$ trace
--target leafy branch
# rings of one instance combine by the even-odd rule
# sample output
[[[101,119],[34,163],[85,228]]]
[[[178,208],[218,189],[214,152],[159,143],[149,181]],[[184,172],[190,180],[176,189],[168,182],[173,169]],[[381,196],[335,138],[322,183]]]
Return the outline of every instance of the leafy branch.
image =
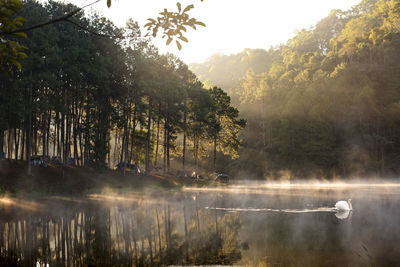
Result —
[[[177,12],[171,12],[164,8],[164,11],[159,13],[161,15],[155,19],[150,18],[148,23],[143,26],[148,30],[147,36],[151,33],[153,37],[156,37],[159,31],[162,31],[162,38],[167,38],[166,44],[168,45],[175,39],[176,44],[178,49],[181,50],[182,46],[180,41],[187,42],[189,41],[183,34],[187,32],[187,27],[190,27],[196,30],[196,26],[201,26],[206,27],[206,25],[202,22],[190,17],[188,13],[195,6],[192,4],[187,6],[182,10],[181,3],[177,2]]]

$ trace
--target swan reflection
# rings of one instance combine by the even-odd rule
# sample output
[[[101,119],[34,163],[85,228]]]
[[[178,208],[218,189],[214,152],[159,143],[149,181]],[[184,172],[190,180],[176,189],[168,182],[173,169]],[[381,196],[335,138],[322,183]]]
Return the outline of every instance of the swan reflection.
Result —
[[[339,219],[341,220],[351,218],[351,211],[339,211],[335,213],[335,216]]]

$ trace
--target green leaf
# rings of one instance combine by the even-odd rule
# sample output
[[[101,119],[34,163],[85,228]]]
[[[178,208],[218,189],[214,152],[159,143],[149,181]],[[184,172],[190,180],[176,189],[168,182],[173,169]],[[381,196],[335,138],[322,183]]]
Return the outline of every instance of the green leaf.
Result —
[[[176,44],[179,51],[180,50],[182,49],[182,46],[179,41],[176,40]]]
[[[12,35],[24,38],[28,37],[27,36],[25,33],[21,32],[16,32],[18,33],[15,33]]]
[[[21,70],[22,69],[22,65],[17,61],[13,59],[8,60],[18,68],[18,70]]]
[[[182,13],[184,13],[188,11],[193,8],[194,8],[194,5],[192,4],[190,5],[189,5],[184,9]]]
[[[181,30],[185,32],[187,31],[186,28],[180,25],[177,27],[180,31]]]
[[[169,45],[172,41],[173,39],[172,38],[168,38],[166,44],[167,45]]]
[[[27,57],[26,53],[20,52],[18,54],[18,58],[19,56],[22,60],[23,59]]]
[[[21,27],[26,20],[22,17],[18,17],[16,18],[12,21],[12,25],[13,24],[18,27]]]
[[[188,42],[188,39],[186,37],[182,36],[178,37],[179,39],[185,42]]]
[[[111,0],[107,0],[107,7],[110,8],[111,4]]]
[[[206,27],[206,24],[200,21],[196,21],[195,24],[205,27]]]

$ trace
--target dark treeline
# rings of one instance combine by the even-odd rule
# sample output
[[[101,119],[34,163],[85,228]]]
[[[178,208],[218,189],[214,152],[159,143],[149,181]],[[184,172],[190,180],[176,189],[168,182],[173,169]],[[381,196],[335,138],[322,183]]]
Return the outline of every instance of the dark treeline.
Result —
[[[219,84],[229,84],[224,89],[232,96],[232,100],[249,123],[243,135],[244,145],[240,153],[241,157],[235,164],[237,169],[243,169],[258,177],[288,175],[292,177],[314,176],[319,177],[331,177],[368,176],[391,177],[399,175],[400,150],[400,2],[395,0],[365,0],[347,11],[334,10],[325,18],[309,29],[300,30],[285,44],[267,51],[247,50],[240,54],[228,56],[214,56],[202,67],[194,65],[192,69],[198,75],[204,79],[208,78]],[[223,77],[227,61],[236,62],[237,76],[227,81],[218,77]]]
[[[21,41],[27,48],[27,58],[21,61],[22,70],[1,76],[0,94],[0,149],[11,159],[26,159],[31,155],[58,156],[64,160],[71,157],[77,160],[78,165],[98,169],[113,167],[120,162],[135,162],[145,166],[147,172],[150,166],[162,165],[165,172],[169,170],[172,159],[177,159],[180,168],[185,168],[185,161],[197,167],[200,159],[204,156],[213,159],[214,167],[218,151],[236,158],[239,144],[238,132],[244,125],[244,121],[239,119],[238,111],[230,105],[230,97],[217,87],[207,91],[184,63],[173,55],[160,55],[152,44],[141,36],[138,24],[130,20],[125,28],[119,28],[99,15],[85,16],[81,13],[70,19],[73,23],[63,22],[43,27],[27,33],[27,38]],[[19,15],[26,19],[26,27],[60,16],[76,7],[51,1],[45,4],[26,0]]]

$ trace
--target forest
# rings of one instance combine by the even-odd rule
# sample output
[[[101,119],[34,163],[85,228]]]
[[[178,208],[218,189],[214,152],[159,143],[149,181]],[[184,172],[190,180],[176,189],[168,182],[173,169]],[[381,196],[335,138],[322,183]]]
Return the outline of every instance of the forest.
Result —
[[[0,89],[0,148],[2,156],[11,160],[26,160],[34,155],[60,158],[64,165],[72,158],[78,166],[99,170],[113,169],[120,162],[139,164],[148,175],[150,168],[160,167],[164,174],[172,169],[203,168],[208,171],[216,170],[217,155],[237,159],[240,143],[239,132],[247,123],[240,118],[238,110],[231,105],[230,97],[218,87],[207,89],[179,58],[171,54],[161,55],[148,38],[144,37],[135,21],[129,20],[124,28],[119,28],[102,16],[95,14],[89,16],[81,12],[65,21],[50,24],[22,34],[27,37],[15,36],[26,57],[12,62],[13,68],[6,64],[2,66]],[[36,25],[53,18],[61,17],[78,8],[70,4],[65,4],[53,1],[44,4],[29,0],[23,2],[22,9],[17,13],[25,20],[24,27]]]
[[[312,177],[316,178],[383,177],[398,177],[400,170],[400,3],[396,0],[364,0],[347,11],[332,10],[329,15],[308,29],[297,30],[294,36],[284,44],[272,47],[268,50],[258,49],[245,49],[241,53],[229,55],[216,54],[201,64],[192,64],[190,67],[207,86],[217,84],[232,97],[232,102],[248,122],[242,133],[243,145],[239,152],[240,158],[232,163],[231,167],[249,178],[256,177],[285,177],[293,178]]]
[[[257,179],[287,177],[294,178],[396,177],[400,171],[400,11],[400,2],[396,0],[364,0],[347,11],[334,10],[310,28],[297,30],[294,36],[285,43],[267,49],[245,49],[240,53],[229,55],[216,54],[203,63],[187,65],[173,54],[162,55],[149,39],[142,34],[135,20],[129,20],[124,28],[118,27],[102,16],[79,13],[63,22],[51,24],[26,33],[26,38],[14,35],[24,53],[13,64],[12,72],[9,65],[2,65],[0,92],[0,150],[7,159],[24,160],[34,155],[57,156],[65,162],[72,157],[79,166],[100,170],[113,169],[119,162],[138,163],[148,173],[151,168],[161,168],[164,174],[173,169],[201,169],[208,172],[227,172],[241,178]],[[75,6],[51,1],[45,4],[26,0],[18,14],[25,19],[24,26],[28,27],[75,10]]]

